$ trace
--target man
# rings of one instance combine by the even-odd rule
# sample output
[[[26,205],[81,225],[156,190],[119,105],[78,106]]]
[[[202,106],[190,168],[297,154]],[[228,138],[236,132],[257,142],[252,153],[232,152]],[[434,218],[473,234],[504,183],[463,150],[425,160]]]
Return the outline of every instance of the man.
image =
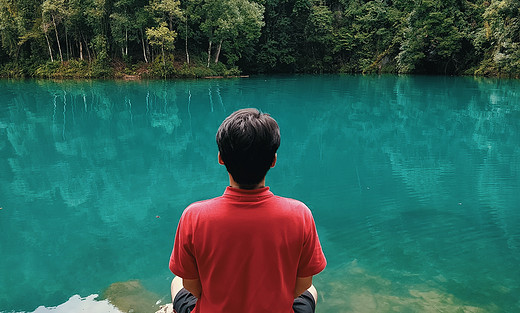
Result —
[[[177,276],[172,283],[173,307],[177,313],[193,312],[198,313],[268,313],[314,312],[318,293],[312,285],[312,277],[323,270],[326,264],[311,212],[304,204],[296,200],[275,196],[265,185],[265,177],[269,169],[275,166],[277,158],[276,152],[280,144],[280,133],[278,125],[273,118],[254,109],[243,109],[233,113],[223,121],[217,132],[216,139],[219,150],[218,162],[226,167],[229,175],[229,185],[221,197],[194,203],[187,207],[179,221],[169,265],[171,271]]]

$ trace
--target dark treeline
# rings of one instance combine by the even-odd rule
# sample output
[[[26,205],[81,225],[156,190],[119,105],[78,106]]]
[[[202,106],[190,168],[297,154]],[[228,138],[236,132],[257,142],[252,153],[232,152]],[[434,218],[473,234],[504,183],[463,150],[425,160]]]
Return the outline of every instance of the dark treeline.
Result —
[[[115,77],[123,75],[137,75],[147,77],[193,77],[215,75],[235,75],[239,73],[312,73],[335,72],[358,73],[404,73],[501,76],[520,77],[520,0],[381,0],[373,1],[351,0],[41,0],[0,0],[0,75],[11,77]]]

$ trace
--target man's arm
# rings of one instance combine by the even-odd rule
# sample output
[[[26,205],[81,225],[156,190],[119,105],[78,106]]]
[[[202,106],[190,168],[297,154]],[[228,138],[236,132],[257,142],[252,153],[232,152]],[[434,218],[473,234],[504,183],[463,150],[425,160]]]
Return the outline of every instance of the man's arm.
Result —
[[[184,288],[190,292],[192,294],[198,299],[200,299],[201,295],[202,289],[201,283],[199,279],[193,279],[189,280],[187,279],[183,279],[183,284]]]
[[[309,276],[307,277],[297,277],[296,282],[296,284],[294,294],[294,298],[296,298],[300,296],[304,291],[311,287],[312,283],[312,277],[314,276]]]

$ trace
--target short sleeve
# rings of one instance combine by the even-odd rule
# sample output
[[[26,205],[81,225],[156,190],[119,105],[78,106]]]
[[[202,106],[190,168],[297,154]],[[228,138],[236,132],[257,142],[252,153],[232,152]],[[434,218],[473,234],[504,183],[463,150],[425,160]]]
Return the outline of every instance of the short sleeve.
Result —
[[[170,270],[176,275],[185,279],[198,279],[199,277],[196,260],[194,256],[192,222],[188,213],[189,208],[184,212],[179,221],[176,233],[173,250],[170,258],[169,265]]]
[[[315,275],[322,271],[326,266],[327,262],[320,243],[317,232],[314,219],[309,209],[306,208],[304,219],[304,233],[305,231],[303,248],[298,267],[297,276],[300,277],[306,277]]]

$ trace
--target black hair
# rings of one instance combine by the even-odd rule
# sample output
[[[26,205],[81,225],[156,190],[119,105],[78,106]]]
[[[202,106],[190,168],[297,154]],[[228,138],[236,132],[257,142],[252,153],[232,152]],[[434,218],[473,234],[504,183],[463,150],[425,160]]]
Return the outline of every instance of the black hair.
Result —
[[[270,168],[275,157],[276,152],[280,144],[280,132],[278,124],[269,114],[263,113],[256,109],[249,108],[236,111],[229,116],[223,121],[218,130],[216,136],[216,140],[221,157],[227,170],[238,184],[243,188],[251,188],[261,182]]]

